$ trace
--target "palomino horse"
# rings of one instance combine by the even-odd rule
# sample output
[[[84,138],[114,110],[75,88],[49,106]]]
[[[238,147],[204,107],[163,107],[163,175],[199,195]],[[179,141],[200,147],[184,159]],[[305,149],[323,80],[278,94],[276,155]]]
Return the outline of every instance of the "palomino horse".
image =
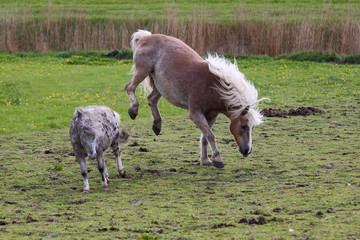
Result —
[[[186,44],[177,38],[160,34],[152,34],[147,31],[139,30],[132,35],[131,46],[133,50],[134,72],[133,78],[125,87],[131,101],[128,113],[133,120],[137,117],[139,104],[135,95],[135,89],[146,78],[152,90],[148,98],[153,118],[153,130],[156,135],[160,133],[162,120],[157,106],[159,99],[163,97],[172,104],[185,109],[189,110],[189,117],[202,132],[200,140],[201,146],[201,163],[206,166],[213,165],[219,168],[224,167],[223,161],[218,150],[212,128],[220,112],[231,119],[230,130],[244,158],[252,152],[252,133],[253,127],[262,123],[262,116],[257,107],[259,102],[257,90],[244,76],[238,69],[237,64],[233,64],[227,60],[216,55],[211,55],[205,60]],[[207,148],[209,142],[212,150],[212,162],[208,157]]]

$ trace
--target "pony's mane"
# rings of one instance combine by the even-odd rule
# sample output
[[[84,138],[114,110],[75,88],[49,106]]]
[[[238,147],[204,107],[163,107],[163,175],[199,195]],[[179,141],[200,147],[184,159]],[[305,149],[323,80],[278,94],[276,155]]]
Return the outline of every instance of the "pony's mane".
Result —
[[[256,89],[252,83],[245,78],[244,74],[239,71],[236,61],[233,63],[223,57],[219,57],[217,54],[213,55],[209,54],[206,60],[208,63],[210,72],[212,72],[218,78],[220,85],[217,89],[220,94],[222,98],[226,102],[226,106],[232,118],[237,118],[248,105],[250,107],[248,112],[246,116],[249,121],[249,125],[254,126],[258,125],[263,122],[263,117],[258,108],[258,103],[264,99],[258,100],[258,93]]]

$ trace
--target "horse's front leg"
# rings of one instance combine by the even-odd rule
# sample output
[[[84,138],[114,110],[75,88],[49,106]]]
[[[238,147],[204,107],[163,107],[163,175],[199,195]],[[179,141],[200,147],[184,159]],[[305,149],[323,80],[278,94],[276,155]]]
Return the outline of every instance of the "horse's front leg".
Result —
[[[152,128],[155,134],[158,135],[160,134],[162,123],[162,119],[157,105],[159,100],[162,97],[156,88],[154,88],[150,95],[146,98],[148,98],[149,106],[150,106],[153,119],[153,126]]]
[[[136,87],[148,76],[150,71],[143,70],[143,71],[137,69],[139,68],[135,68],[134,76],[130,82],[126,84],[125,89],[126,90],[130,100],[130,107],[128,111],[128,113],[131,118],[131,119],[135,119],[138,113],[138,110],[139,104],[136,98],[135,91]]]
[[[197,112],[190,111],[190,113],[189,117],[202,132],[202,140],[201,140],[204,145],[202,146],[206,145],[204,140],[203,138],[205,137],[207,141],[210,145],[212,150],[212,156],[213,162],[212,160],[212,165],[218,168],[223,168],[224,166],[223,161],[216,145],[215,135],[213,133],[206,118],[202,112],[196,111]],[[204,153],[207,155],[207,150],[206,152],[203,148],[202,151],[202,158]],[[204,159],[205,162],[209,162],[208,161]]]
[[[83,178],[84,182],[84,184],[83,193],[87,193],[89,192],[89,188],[88,173],[85,160],[85,153],[81,152],[75,151],[75,155],[78,162],[80,166],[81,170],[81,174]]]
[[[201,159],[202,165],[206,166],[210,166],[213,165],[212,161],[209,159],[208,154],[207,148],[208,146],[208,142],[206,138],[202,132],[200,139],[201,155]],[[210,128],[210,130],[216,121],[217,117],[217,116],[214,117],[208,120],[207,121]]]
[[[97,159],[98,169],[100,173],[102,181],[102,186],[104,190],[108,190],[109,176],[107,172],[107,170],[103,156],[103,152],[98,149],[96,159]]]

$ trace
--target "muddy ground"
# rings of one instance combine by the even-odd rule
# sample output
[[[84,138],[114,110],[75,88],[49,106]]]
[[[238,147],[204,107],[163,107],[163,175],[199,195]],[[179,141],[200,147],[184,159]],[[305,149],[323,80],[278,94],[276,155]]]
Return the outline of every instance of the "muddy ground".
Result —
[[[310,115],[321,114],[325,112],[317,108],[311,107],[300,107],[296,109],[285,110],[281,109],[274,109],[270,108],[261,110],[261,113],[266,117],[280,117],[285,118],[289,116],[306,116]]]

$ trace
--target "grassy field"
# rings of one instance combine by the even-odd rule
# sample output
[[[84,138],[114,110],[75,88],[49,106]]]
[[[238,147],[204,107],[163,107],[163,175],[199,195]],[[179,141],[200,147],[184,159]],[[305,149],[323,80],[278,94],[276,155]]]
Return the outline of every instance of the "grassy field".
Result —
[[[360,102],[360,66],[274,60],[268,58],[238,62],[240,70],[253,81],[259,92],[259,97],[271,97],[272,103],[262,103],[259,107],[288,110],[309,106],[321,109],[323,114],[282,118],[266,118],[264,124],[254,129],[253,153],[247,158],[243,158],[238,152],[229,130],[229,121],[225,116],[220,117],[214,128],[219,149],[226,165],[222,170],[199,165],[199,140],[200,132],[188,118],[187,112],[177,108],[162,100],[159,105],[164,121],[161,136],[155,136],[152,131],[150,111],[144,96],[139,90],[140,108],[139,116],[133,122],[127,115],[129,101],[123,87],[130,79],[131,62],[74,56],[65,59],[45,56],[21,58],[3,53],[0,57],[0,174],[0,239],[36,239],[43,238],[66,239],[290,239],[358,239],[360,220],[360,136],[359,132]],[[94,104],[105,104],[121,114],[123,124],[134,132],[129,144],[122,145],[123,163],[128,175],[125,179],[119,178],[111,150],[105,154],[111,181],[109,192],[103,192],[95,162],[88,160],[90,194],[81,193],[83,183],[79,167],[74,158],[68,134],[68,128],[75,107]]]
[[[297,1],[285,0],[272,0],[262,1],[246,0],[240,1],[234,0],[218,1],[220,0],[206,1],[202,0],[190,1],[185,0],[175,1],[139,1],[131,0],[127,1],[121,0],[111,0],[99,1],[91,0],[59,1],[37,0],[22,0],[12,1],[0,0],[0,8],[6,13],[31,13],[40,16],[48,11],[45,11],[49,7],[54,15],[61,15],[65,12],[70,16],[76,16],[80,13],[84,14],[89,18],[112,18],[116,19],[126,17],[130,15],[135,15],[145,19],[161,17],[164,13],[175,9],[181,19],[188,19],[192,14],[193,10],[202,8],[211,9],[218,14],[210,17],[223,21],[227,21],[234,18],[240,12],[236,11],[243,8],[245,12],[251,10],[251,17],[262,18],[264,14],[273,18],[284,17],[292,19],[303,19],[306,12],[308,18],[320,18],[319,13],[327,10],[338,11],[349,11],[359,16],[360,12],[356,8],[360,5],[357,0],[334,1],[332,0]]]

